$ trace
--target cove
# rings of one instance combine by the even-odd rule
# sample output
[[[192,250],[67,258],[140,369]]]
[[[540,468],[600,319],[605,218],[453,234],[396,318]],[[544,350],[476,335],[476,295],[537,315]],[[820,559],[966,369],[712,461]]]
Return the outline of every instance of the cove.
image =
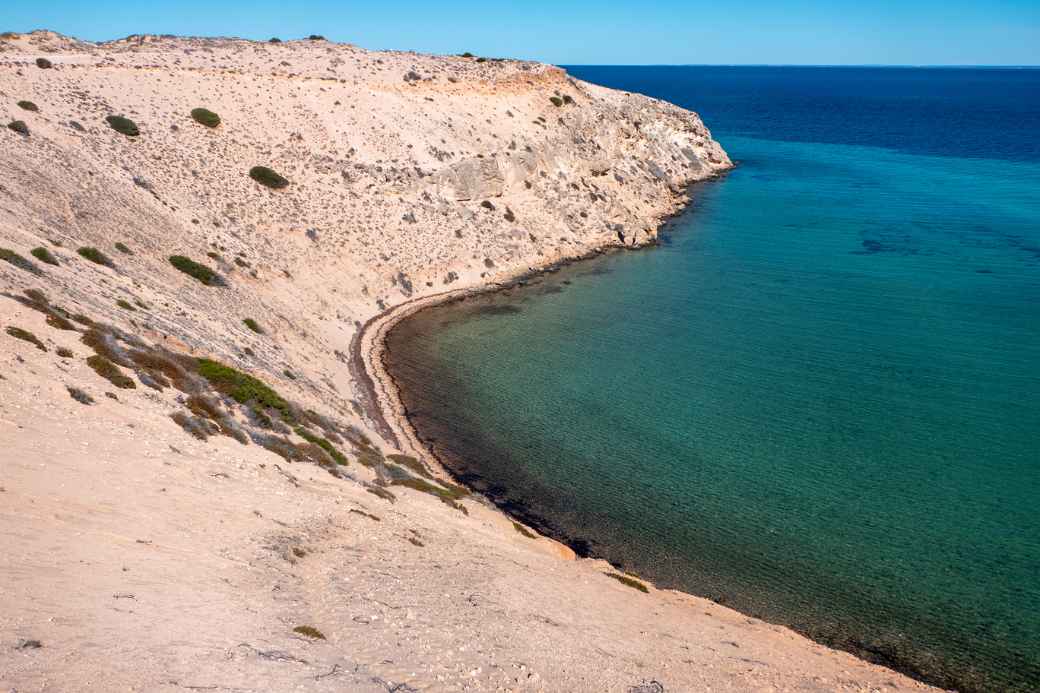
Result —
[[[968,690],[1034,690],[1040,675],[1040,168],[1035,131],[1019,127],[1040,112],[1037,72],[949,71],[934,79],[913,70],[809,72],[788,68],[571,68],[580,77],[665,98],[699,110],[739,167],[723,179],[695,186],[689,210],[666,226],[658,248],[600,256],[527,281],[524,285],[425,310],[395,326],[387,338],[387,362],[418,435],[457,476],[540,530],[648,579],[706,597],[944,686]],[[961,130],[963,144],[949,134],[951,120],[976,128]],[[805,133],[791,107],[804,110]]]

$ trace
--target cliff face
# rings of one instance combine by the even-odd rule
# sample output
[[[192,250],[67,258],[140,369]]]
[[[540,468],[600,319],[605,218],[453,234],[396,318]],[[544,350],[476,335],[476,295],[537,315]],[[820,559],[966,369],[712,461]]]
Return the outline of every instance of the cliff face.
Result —
[[[374,314],[408,298],[483,283],[608,244],[641,244],[654,239],[658,220],[681,204],[684,185],[727,168],[730,161],[695,114],[646,97],[609,90],[573,79],[559,68],[536,63],[370,51],[319,41],[276,43],[141,36],[96,46],[44,31],[0,40],[0,88],[4,122],[24,121],[29,135],[4,128],[0,153],[0,245],[29,258],[30,249],[44,246],[59,260],[39,278],[0,263],[0,281],[8,292],[37,286],[68,309],[142,332],[145,337],[222,358],[348,412],[353,384],[341,356],[360,324]],[[223,289],[203,286],[170,265],[173,254],[206,264],[226,279]],[[267,166],[290,181],[282,190],[265,188],[247,175],[254,166]],[[94,246],[113,259],[114,269],[84,261],[74,250]],[[113,114],[132,119],[140,134],[126,137],[105,122]],[[189,114],[201,106],[221,117],[217,128],[199,124]],[[152,307],[129,313],[115,302],[139,300]],[[242,324],[245,317],[257,320],[266,334],[261,338]],[[19,101],[31,101],[39,110],[23,110]]]

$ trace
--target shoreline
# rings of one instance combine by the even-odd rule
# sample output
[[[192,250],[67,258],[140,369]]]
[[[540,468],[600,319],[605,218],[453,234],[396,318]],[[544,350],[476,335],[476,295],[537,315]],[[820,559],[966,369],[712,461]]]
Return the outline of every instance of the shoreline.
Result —
[[[565,267],[610,253],[647,250],[658,246],[661,230],[690,210],[691,191],[697,185],[721,180],[736,166],[735,162],[731,168],[720,171],[709,177],[689,182],[680,193],[674,193],[675,210],[658,218],[651,240],[629,245],[612,241],[597,244],[575,255],[559,257],[540,265],[509,273],[488,282],[409,299],[369,318],[350,341],[350,372],[361,388],[361,404],[366,416],[386,442],[432,463],[431,467],[447,479],[458,481],[447,466],[424,446],[415,432],[401,400],[398,385],[386,365],[385,357],[388,352],[386,339],[390,331],[400,322],[424,310],[481,295],[501,292],[543,275],[551,274]],[[483,492],[473,491],[484,497]]]
[[[426,310],[484,295],[507,291],[532,279],[556,272],[566,267],[613,252],[646,250],[660,245],[660,233],[669,223],[691,211],[689,190],[698,184],[721,180],[730,169],[686,186],[683,202],[676,211],[661,218],[652,241],[630,246],[609,243],[598,246],[576,256],[557,259],[538,267],[532,267],[486,284],[470,286],[412,299],[391,307],[368,320],[351,341],[350,349],[352,368],[363,392],[362,405],[373,426],[399,449],[422,459],[438,477],[463,486],[509,520],[536,531],[541,538],[557,545],[565,558],[604,561],[619,571],[626,572],[624,567],[588,550],[586,541],[555,529],[548,519],[525,512],[522,506],[489,492],[491,484],[484,488],[473,487],[471,480],[457,473],[439,454],[423,443],[403,403],[400,386],[387,365],[389,333],[400,323]],[[870,650],[858,648],[852,642],[848,648],[813,637],[808,633],[784,623],[773,623],[834,652],[847,653],[861,661],[908,677],[926,685],[943,686],[926,674],[883,653],[875,653],[876,659],[865,656]],[[654,580],[635,573],[629,573],[656,589],[678,593],[690,598],[701,599],[749,618],[759,617],[680,588],[659,586]]]

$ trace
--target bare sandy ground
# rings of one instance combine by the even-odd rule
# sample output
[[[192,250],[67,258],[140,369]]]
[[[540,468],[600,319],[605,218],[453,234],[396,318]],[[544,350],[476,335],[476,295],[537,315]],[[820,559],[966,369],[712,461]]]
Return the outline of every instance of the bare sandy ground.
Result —
[[[604,246],[652,243],[659,221],[685,203],[684,186],[729,168],[729,160],[696,115],[663,103],[582,83],[556,68],[533,63],[373,52],[317,40],[271,44],[232,40],[135,37],[101,46],[41,32],[0,38],[0,412],[0,691],[546,690],[567,691],[924,690],[917,682],[701,599],[645,585],[647,593],[607,576],[617,571],[525,531],[481,500],[457,490],[428,465],[402,425],[379,367],[380,335],[390,320],[444,293],[477,287]],[[238,402],[234,384],[207,377],[197,358],[214,359],[273,388]],[[172,268],[170,255],[184,255],[220,273],[224,286],[208,286]],[[269,166],[291,181],[284,190],[265,189],[246,175],[256,165]],[[132,118],[140,134],[129,138],[107,126],[110,114]],[[209,129],[188,115],[199,106],[220,114],[221,125]],[[77,250],[99,249],[111,266],[91,262]],[[101,358],[118,374],[108,381],[95,368]],[[17,119],[29,135],[5,127]]]

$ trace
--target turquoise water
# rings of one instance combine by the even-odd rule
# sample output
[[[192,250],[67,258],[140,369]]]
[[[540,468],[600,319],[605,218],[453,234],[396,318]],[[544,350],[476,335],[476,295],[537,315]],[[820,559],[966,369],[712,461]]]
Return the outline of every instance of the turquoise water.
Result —
[[[1020,156],[962,158],[903,147],[749,137],[704,115],[739,167],[727,177],[693,188],[694,208],[668,225],[660,248],[587,260],[508,291],[426,311],[395,329],[390,340],[391,367],[419,433],[459,476],[535,526],[657,583],[699,594],[941,684],[968,690],[1038,690],[1040,666],[1040,161]]]

